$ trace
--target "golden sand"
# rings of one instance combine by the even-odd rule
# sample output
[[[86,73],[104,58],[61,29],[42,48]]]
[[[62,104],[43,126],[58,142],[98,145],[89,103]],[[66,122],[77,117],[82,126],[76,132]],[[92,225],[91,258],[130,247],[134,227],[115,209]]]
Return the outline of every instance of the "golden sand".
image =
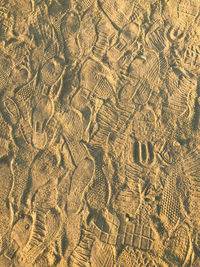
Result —
[[[200,62],[200,0],[0,0],[0,267],[138,267],[179,267],[200,266]]]

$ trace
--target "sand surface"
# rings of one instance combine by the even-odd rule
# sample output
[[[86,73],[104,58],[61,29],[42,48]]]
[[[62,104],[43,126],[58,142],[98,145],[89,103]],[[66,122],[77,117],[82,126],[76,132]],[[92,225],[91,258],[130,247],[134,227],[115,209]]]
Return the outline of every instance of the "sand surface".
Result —
[[[200,266],[200,0],[0,0],[0,267],[137,267]]]

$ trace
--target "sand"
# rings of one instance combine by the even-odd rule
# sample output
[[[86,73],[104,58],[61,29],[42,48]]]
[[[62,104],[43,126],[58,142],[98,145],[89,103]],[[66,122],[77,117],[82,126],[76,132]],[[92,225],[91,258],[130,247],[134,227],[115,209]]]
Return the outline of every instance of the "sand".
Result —
[[[130,267],[161,267],[200,266],[200,83],[200,0],[0,0],[0,267]]]

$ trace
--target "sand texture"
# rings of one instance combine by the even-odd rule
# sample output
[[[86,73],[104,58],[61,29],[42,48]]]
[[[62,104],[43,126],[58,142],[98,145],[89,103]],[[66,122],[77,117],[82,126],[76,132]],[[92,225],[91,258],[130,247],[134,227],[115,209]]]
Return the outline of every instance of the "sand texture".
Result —
[[[200,0],[0,0],[0,267],[182,267],[200,267]]]

